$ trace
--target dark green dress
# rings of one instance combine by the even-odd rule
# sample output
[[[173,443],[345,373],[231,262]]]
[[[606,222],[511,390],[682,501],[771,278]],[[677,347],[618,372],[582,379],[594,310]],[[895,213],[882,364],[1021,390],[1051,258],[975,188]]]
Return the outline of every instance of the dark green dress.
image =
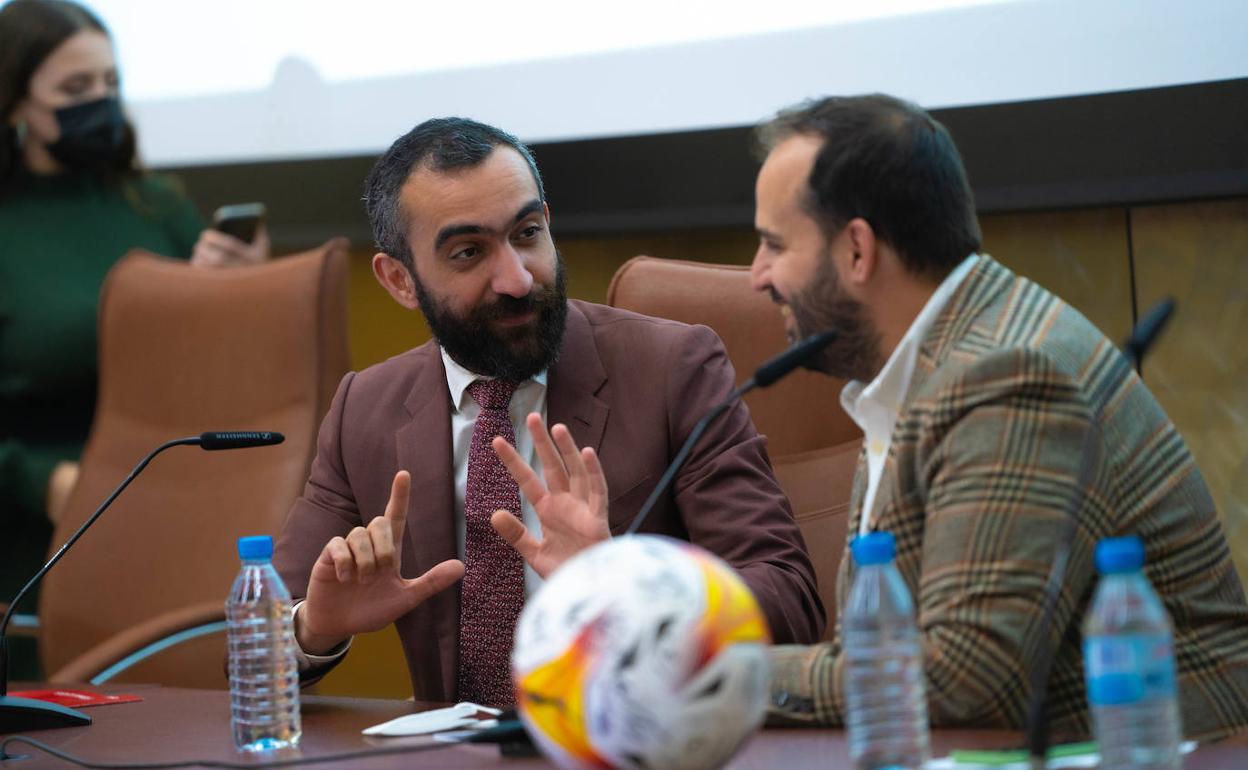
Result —
[[[58,461],[77,459],[90,426],[97,384],[96,329],[99,289],[109,268],[131,248],[140,247],[168,256],[188,258],[202,226],[201,216],[172,179],[151,174],[113,186],[80,174],[38,178],[24,173],[0,198],[0,602],[8,602],[47,557],[51,529],[46,517],[45,498],[49,474]],[[33,611],[33,604],[23,603],[22,611]]]

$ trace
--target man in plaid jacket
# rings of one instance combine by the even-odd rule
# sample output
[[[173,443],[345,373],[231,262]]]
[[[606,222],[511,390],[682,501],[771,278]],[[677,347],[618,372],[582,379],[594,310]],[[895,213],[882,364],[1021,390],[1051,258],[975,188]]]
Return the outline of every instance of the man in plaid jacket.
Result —
[[[840,400],[866,434],[851,503],[850,534],[883,529],[896,535],[898,568],[915,599],[923,646],[929,714],[933,724],[1017,727],[1024,723],[1033,665],[1051,659],[1047,706],[1056,731],[1070,735],[1089,732],[1082,668],[1080,627],[1095,586],[1094,545],[1101,538],[1136,533],[1147,545],[1145,572],[1173,618],[1180,704],[1185,731],[1190,738],[1217,738],[1248,725],[1248,609],[1210,493],[1174,426],[1115,346],[1079,313],[1049,292],[980,254],[980,232],[962,162],[946,130],[913,104],[878,95],[815,101],[782,113],[759,133],[767,155],[757,183],[757,226],[761,243],[753,265],[753,284],[779,302],[793,340],[830,327],[840,334],[817,362],[822,371],[850,380]],[[837,640],[816,646],[774,647],[773,717],[790,723],[839,724],[843,717],[843,664]],[[1045,586],[1060,540],[1070,538],[1070,558],[1051,624],[1042,624]],[[850,558],[844,558],[838,582],[842,607],[850,582]]]

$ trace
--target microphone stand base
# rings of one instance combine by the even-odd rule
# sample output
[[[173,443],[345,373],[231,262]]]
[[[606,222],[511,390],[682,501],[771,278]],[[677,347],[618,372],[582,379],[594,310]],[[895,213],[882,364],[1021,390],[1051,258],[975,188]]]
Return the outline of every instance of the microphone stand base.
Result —
[[[61,705],[33,699],[5,695],[0,697],[0,735],[33,730],[66,727],[86,726],[92,723],[91,717],[73,709]]]

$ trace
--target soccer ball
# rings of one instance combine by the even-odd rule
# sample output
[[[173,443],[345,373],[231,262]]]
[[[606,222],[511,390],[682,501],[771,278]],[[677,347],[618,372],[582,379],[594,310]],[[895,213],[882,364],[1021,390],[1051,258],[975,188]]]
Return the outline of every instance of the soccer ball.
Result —
[[[724,765],[764,719],[769,687],[766,648],[770,641],[765,618],[747,587],[727,564],[700,548],[667,537],[623,536],[586,550],[564,564],[525,605],[518,624],[512,662],[519,714],[544,754],[565,770],[588,768],[703,770]]]

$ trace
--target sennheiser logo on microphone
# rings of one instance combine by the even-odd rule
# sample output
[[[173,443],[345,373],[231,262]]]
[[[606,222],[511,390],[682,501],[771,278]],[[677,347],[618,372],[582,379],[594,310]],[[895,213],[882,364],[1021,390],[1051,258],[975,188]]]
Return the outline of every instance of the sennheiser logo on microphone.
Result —
[[[228,432],[208,432],[201,434],[198,442],[203,449],[211,451],[226,449],[236,449],[274,445],[285,442],[283,434],[271,431],[232,431]]]

